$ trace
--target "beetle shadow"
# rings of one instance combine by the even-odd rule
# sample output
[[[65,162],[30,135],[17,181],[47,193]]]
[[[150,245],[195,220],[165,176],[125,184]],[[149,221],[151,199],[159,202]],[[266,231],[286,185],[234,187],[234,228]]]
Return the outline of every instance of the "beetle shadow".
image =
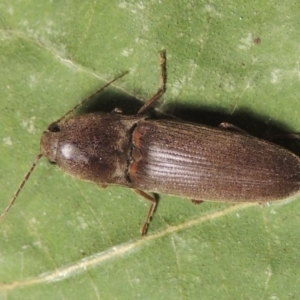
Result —
[[[109,87],[105,89],[105,90],[91,98],[89,101],[79,108],[76,114],[88,113],[107,112],[109,113],[116,109],[116,108],[121,109],[122,113],[127,115],[132,114],[136,114],[139,109],[143,104],[144,102],[132,96],[121,91],[111,90],[113,89]]]
[[[216,127],[223,122],[229,123],[256,137],[266,140],[268,140],[285,148],[300,156],[300,138],[292,138],[288,136],[291,134],[298,134],[298,132],[293,131],[286,123],[274,120],[270,116],[262,114],[255,113],[250,109],[242,106],[236,109],[233,114],[227,113],[218,108],[207,106],[192,107],[185,105],[177,104],[170,104],[164,111],[170,115],[174,115],[179,118],[186,121]],[[282,138],[276,138],[279,134]]]
[[[277,135],[287,135],[291,133],[295,133],[286,123],[280,122],[270,118],[271,116],[255,113],[246,107],[240,107],[235,110],[233,114],[225,113],[221,108],[204,105],[195,107],[184,104],[180,104],[180,100],[176,103],[172,103],[164,107],[162,112],[159,108],[159,102],[156,106],[158,110],[151,109],[146,113],[155,118],[170,118],[174,117],[186,121],[215,127],[224,122],[232,124],[252,135],[266,140],[270,140],[274,143],[280,145],[285,148],[300,156],[300,139],[293,139],[289,138],[281,139],[271,139]],[[136,114],[139,109],[145,102],[121,91],[116,91],[115,89],[107,88],[99,94],[92,98],[91,100],[78,110],[78,113],[111,112],[116,108],[120,109],[125,114]]]

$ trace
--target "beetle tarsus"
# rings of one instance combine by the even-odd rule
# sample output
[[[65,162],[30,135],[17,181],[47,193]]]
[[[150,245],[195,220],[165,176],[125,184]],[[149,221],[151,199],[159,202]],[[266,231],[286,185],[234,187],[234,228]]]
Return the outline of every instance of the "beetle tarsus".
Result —
[[[156,209],[157,203],[152,203],[150,207],[145,220],[143,225],[140,230],[140,232],[142,236],[146,235],[151,221],[153,216]]]

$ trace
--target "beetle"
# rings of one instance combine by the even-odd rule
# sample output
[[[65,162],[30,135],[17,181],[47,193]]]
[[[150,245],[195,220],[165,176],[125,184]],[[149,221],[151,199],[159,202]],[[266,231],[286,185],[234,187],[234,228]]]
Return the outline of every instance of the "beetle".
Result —
[[[300,159],[293,153],[277,145],[250,135],[230,124],[223,123],[218,128],[172,119],[152,119],[145,113],[166,91],[166,51],[160,51],[160,89],[133,115],[126,115],[117,109],[110,113],[91,113],[67,117],[70,113],[124,74],[112,80],[94,94],[81,102],[59,119],[51,124],[41,137],[41,150],[0,219],[6,215],[41,157],[45,157],[64,171],[79,179],[93,182],[103,187],[109,185],[118,185],[130,188],[151,202],[146,219],[141,229],[142,236],[146,233],[158,201],[148,192],[170,194],[192,199],[195,204],[204,201],[242,202],[266,202],[285,199],[300,192]]]

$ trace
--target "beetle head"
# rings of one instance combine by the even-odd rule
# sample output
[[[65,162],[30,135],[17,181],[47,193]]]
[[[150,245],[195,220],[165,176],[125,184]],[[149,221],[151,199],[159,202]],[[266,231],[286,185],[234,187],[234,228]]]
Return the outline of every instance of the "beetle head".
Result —
[[[59,123],[55,122],[51,124],[50,124],[47,130],[43,132],[41,139],[40,146],[41,150],[41,154],[45,157],[52,163],[56,163],[57,151],[58,139],[59,141],[60,128]]]

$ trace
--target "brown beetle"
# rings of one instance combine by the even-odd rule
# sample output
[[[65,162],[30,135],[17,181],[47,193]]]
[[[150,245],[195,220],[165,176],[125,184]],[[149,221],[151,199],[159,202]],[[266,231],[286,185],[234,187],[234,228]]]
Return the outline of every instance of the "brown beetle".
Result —
[[[145,222],[140,233],[145,234],[157,203],[156,199],[145,192],[165,193],[190,198],[195,202],[207,201],[246,202],[264,202],[284,199],[298,193],[300,189],[300,159],[294,154],[279,146],[244,133],[229,123],[217,128],[175,120],[149,118],[144,112],[165,92],[166,70],[166,54],[163,50],[160,54],[161,70],[161,88],[142,107],[137,114],[128,116],[116,111],[109,113],[92,113],[67,118],[66,116],[89,99],[85,99],[57,121],[53,123],[43,132],[41,140],[41,151],[0,219],[8,212],[39,159],[44,156],[64,171],[80,179],[90,181],[102,186],[114,184],[128,187],[133,189],[152,203]],[[227,130],[223,127],[230,127],[236,130]],[[101,89],[113,82],[116,78]]]

